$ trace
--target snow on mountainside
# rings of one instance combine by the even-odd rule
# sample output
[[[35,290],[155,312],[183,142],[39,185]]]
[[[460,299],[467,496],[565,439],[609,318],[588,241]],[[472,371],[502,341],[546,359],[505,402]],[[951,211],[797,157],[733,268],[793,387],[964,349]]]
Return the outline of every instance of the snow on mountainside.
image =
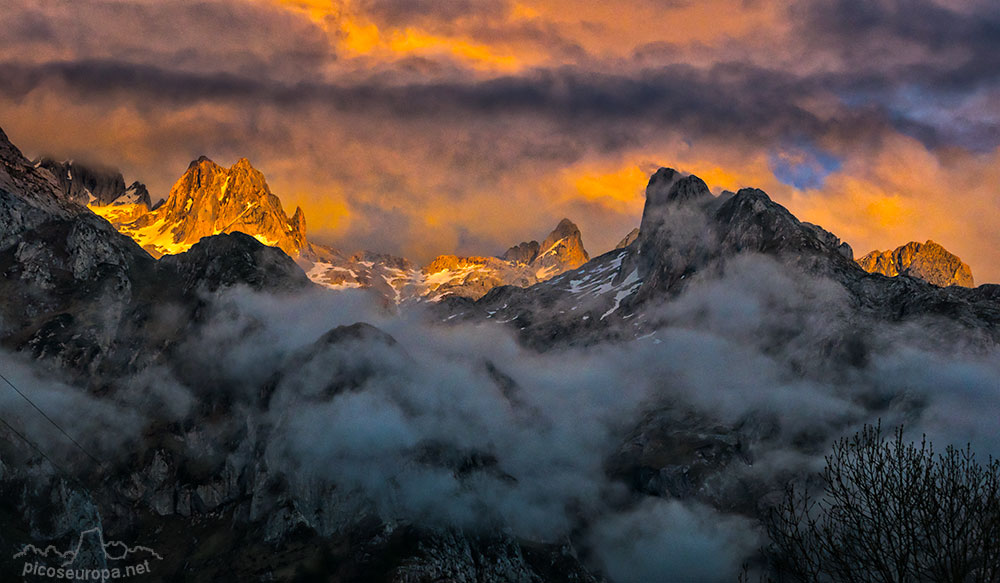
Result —
[[[331,289],[360,288],[372,288],[397,303],[412,299],[421,298],[438,301],[446,297],[460,297],[478,299],[496,287],[506,285],[527,287],[583,265],[589,259],[578,227],[567,219],[563,219],[541,244],[535,241],[521,243],[507,251],[502,258],[496,257],[441,255],[422,268],[415,267],[407,260],[391,256],[369,253],[359,253],[347,258],[334,252],[310,261],[300,261],[310,278]]]

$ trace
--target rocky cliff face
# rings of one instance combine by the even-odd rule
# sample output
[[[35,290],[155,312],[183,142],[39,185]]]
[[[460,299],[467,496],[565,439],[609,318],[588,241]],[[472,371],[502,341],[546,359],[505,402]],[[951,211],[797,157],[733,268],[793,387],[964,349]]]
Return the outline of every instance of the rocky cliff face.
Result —
[[[280,248],[290,256],[297,257],[306,246],[305,223],[304,213],[298,208],[290,219],[285,213],[278,198],[272,194],[263,175],[244,158],[226,169],[203,156],[191,163],[187,171],[173,187],[165,203],[160,207],[129,222],[119,222],[119,230],[135,239],[141,246],[156,257],[185,251],[204,237],[225,233],[240,232],[253,236],[263,244]]]
[[[953,286],[974,287],[974,280],[971,268],[958,257],[933,241],[929,240],[924,243],[912,242],[890,251],[873,251],[858,260],[858,264],[869,273],[877,273],[891,277],[903,275],[917,278],[941,287]]]
[[[135,182],[126,187],[123,175],[114,169],[82,164],[72,161],[59,162],[48,158],[41,158],[35,165],[52,173],[56,181],[59,193],[67,199],[82,206],[101,207],[112,205],[142,205],[147,211],[152,205],[148,191],[143,183]]]

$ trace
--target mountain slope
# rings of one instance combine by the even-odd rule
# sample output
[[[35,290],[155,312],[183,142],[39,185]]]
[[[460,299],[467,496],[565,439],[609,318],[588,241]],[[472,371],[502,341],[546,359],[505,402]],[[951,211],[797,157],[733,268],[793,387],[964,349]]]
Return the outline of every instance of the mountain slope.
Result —
[[[251,237],[212,237],[193,247],[191,253],[159,262],[114,227],[66,194],[68,182],[60,181],[43,165],[30,163],[0,130],[0,267],[5,275],[0,282],[0,317],[3,347],[55,361],[96,383],[126,362],[155,359],[158,352],[148,350],[152,344],[161,349],[171,340],[163,338],[187,321],[186,317],[167,327],[150,316],[164,304],[190,316],[204,300],[198,294],[234,285],[246,285],[256,289],[299,289],[310,284],[299,269],[284,253],[265,247]],[[122,184],[122,180],[110,179],[104,194],[111,197]]]
[[[924,243],[912,242],[890,251],[873,251],[858,260],[862,268],[871,273],[878,273],[891,277],[902,275],[915,277],[941,287],[956,285],[966,287],[974,287],[974,280],[971,269],[961,259],[933,241],[929,240]]]

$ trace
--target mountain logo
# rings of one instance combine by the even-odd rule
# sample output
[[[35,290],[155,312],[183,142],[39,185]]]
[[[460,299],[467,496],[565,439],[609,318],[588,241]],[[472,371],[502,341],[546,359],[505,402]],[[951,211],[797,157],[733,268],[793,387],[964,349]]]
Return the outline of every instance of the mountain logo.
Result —
[[[32,544],[28,544],[12,557],[16,561],[21,560],[21,577],[70,581],[85,581],[103,583],[110,581],[143,576],[151,573],[156,561],[162,561],[163,557],[151,548],[142,546],[131,546],[119,541],[105,542],[102,530],[98,527],[81,532],[74,546],[64,552],[51,545],[41,549]]]

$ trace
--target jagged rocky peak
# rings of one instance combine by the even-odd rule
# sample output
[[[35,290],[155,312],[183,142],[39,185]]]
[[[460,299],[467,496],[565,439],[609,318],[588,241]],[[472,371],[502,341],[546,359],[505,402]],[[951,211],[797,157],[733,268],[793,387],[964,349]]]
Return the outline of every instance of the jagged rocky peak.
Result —
[[[679,264],[696,261],[707,253],[712,231],[707,210],[710,203],[715,200],[704,181],[693,175],[685,175],[671,168],[660,168],[650,179],[646,189],[646,199],[638,234],[639,260],[639,272],[642,277],[649,279],[657,286],[661,285],[660,279],[667,276],[667,272],[679,275],[687,270]]]
[[[82,206],[103,207],[114,205],[142,205],[147,211],[151,206],[150,197],[144,184],[136,181],[126,188],[124,176],[118,169],[95,164],[85,164],[72,160],[60,161],[47,157],[42,157],[34,165],[49,171],[55,179],[59,193],[66,199]]]
[[[122,204],[129,203],[144,205],[147,209],[152,209],[153,206],[150,195],[147,188],[144,184],[137,181],[135,181],[126,188],[124,200],[120,200]]]
[[[564,217],[540,245],[539,253],[532,263],[542,269],[552,268],[562,271],[569,269],[575,269],[589,260],[589,256],[584,247],[580,230],[570,219]],[[539,279],[545,278],[539,275]]]
[[[858,264],[869,273],[877,273],[891,277],[902,275],[918,278],[938,286],[944,287],[955,285],[966,287],[974,287],[974,278],[970,267],[959,258],[934,241],[929,240],[924,243],[912,242],[889,251],[873,251],[858,260]]]
[[[701,179],[694,175],[685,175],[671,168],[662,167],[652,175],[646,189],[646,200],[645,209],[669,203],[684,204],[691,202],[698,203],[704,202],[712,199],[712,195],[706,184]]]
[[[640,241],[641,253],[649,254],[664,243],[665,230],[672,231],[681,226],[672,224],[683,222],[688,215],[702,216],[704,213],[701,207],[715,200],[704,181],[694,175],[684,175],[673,169],[664,167],[656,171],[650,179],[646,189],[646,197],[639,231],[636,235]]]
[[[306,223],[304,212],[298,207],[291,218],[286,215],[278,198],[271,192],[264,176],[244,157],[227,169],[203,155],[190,163],[185,173],[172,188],[166,202],[153,211],[130,222],[118,225],[121,231],[131,236],[154,255],[172,254],[185,251],[204,237],[223,233],[242,232],[255,238],[263,244],[280,248],[294,258],[306,247]]]
[[[527,242],[522,242],[517,245],[510,247],[503,255],[503,260],[511,261],[520,264],[530,264],[538,256],[540,249],[540,244],[535,240]]]
[[[781,205],[771,200],[765,192],[754,188],[743,188],[737,194],[727,193],[714,197],[703,180],[693,175],[683,175],[670,168],[662,168],[653,175],[647,188],[647,198],[636,243],[637,255],[630,255],[622,265],[623,274],[635,269],[643,284],[638,297],[642,299],[660,291],[670,289],[719,257],[748,252],[780,255],[809,268],[827,272],[856,270],[851,247],[820,227],[800,221]]]

